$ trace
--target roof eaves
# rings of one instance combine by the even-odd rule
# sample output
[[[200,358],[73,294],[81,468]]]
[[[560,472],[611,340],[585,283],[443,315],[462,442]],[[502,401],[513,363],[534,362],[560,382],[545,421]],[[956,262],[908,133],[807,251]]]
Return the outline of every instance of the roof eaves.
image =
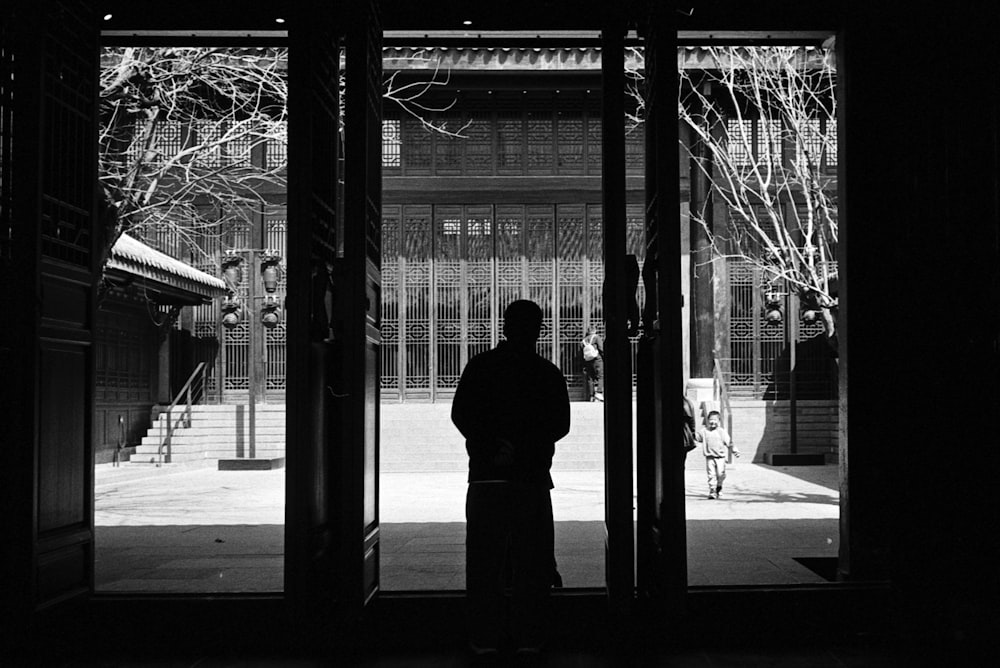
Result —
[[[122,234],[112,248],[107,269],[129,274],[209,298],[227,294],[227,285],[222,279],[212,276],[149,246],[126,234]]]

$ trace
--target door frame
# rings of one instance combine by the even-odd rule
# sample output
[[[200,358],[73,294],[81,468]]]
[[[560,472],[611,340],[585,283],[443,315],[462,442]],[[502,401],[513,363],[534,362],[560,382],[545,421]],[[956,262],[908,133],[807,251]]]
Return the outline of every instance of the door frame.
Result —
[[[220,39],[227,40],[234,44],[245,43],[249,41],[253,43],[265,43],[269,40],[274,40],[283,41],[284,37],[273,32],[264,31],[257,33],[257,36],[252,36],[248,37],[246,32],[241,32],[238,36],[234,33],[228,33],[221,36],[219,32],[214,32],[215,37],[204,37],[205,40],[215,43],[219,43]],[[631,568],[631,564],[625,564],[622,558],[624,551],[614,553],[618,560],[610,559],[620,566],[614,566],[609,572],[609,579],[615,578],[616,583],[622,583],[627,579],[622,575]],[[842,425],[841,432],[841,447],[846,448],[847,423],[846,416],[847,401],[846,400],[846,389],[841,389],[841,410],[842,414],[841,421]],[[665,428],[670,429],[672,424],[676,423],[679,424],[679,418],[674,418],[672,411],[666,409],[670,404],[666,403],[658,407],[659,416],[668,421]],[[622,419],[624,412],[621,408],[621,403],[616,407],[612,401],[610,405],[605,407],[606,410],[612,412],[617,421],[616,424],[621,424]],[[150,43],[154,43],[158,40],[163,40],[162,35],[162,31],[155,33],[151,32],[132,38],[137,40],[148,39]],[[659,295],[660,303],[665,303],[669,305],[676,305],[675,302],[679,297],[679,295],[664,295]],[[841,192],[845,191],[846,179],[842,177],[846,162],[842,154],[840,163],[841,177],[839,180]],[[39,274],[35,273],[25,279],[25,283],[38,280]],[[619,510],[616,502],[614,514],[614,519],[620,523],[622,517],[618,514]],[[180,39],[188,39],[176,36],[170,37],[165,40],[177,44]],[[843,521],[842,538],[847,539],[843,534],[847,527],[849,518],[849,514]],[[606,230],[612,226],[608,224],[609,209],[605,209],[605,220]],[[618,291],[621,285],[621,280],[616,283],[611,283],[611,289]],[[624,457],[620,460],[616,459],[616,470],[620,473],[621,467]],[[617,43],[611,40],[618,39],[612,35],[609,35],[607,44],[610,46]],[[842,478],[846,486],[847,472],[845,463]],[[611,251],[608,257],[615,257],[616,248],[612,247],[607,250]],[[842,375],[846,373],[846,364],[844,364],[841,371]],[[622,594],[615,593],[616,600],[621,601],[624,599],[617,598]],[[846,243],[842,247],[841,254],[843,255],[846,249]],[[617,322],[614,325],[616,329],[621,327],[621,323]],[[845,127],[845,123],[842,119],[840,122],[841,128]],[[616,151],[618,148],[611,146],[610,149]],[[129,35],[135,35],[135,31],[130,31]],[[846,388],[846,383],[842,383],[842,388]],[[631,540],[631,531],[629,531],[629,540]],[[23,486],[18,488],[14,491],[21,490]],[[734,23],[739,24],[738,18]],[[840,61],[844,63],[842,55]],[[631,544],[627,547],[631,551]],[[683,494],[682,487],[679,493]],[[847,550],[848,546],[841,549]],[[744,22],[748,21],[744,16]],[[842,140],[844,136],[842,132],[841,136]],[[617,240],[611,243],[617,244]],[[661,322],[661,328],[665,323]],[[610,192],[612,188],[606,189]],[[91,499],[92,497],[92,488],[91,490]],[[621,497],[615,497],[620,500]],[[91,522],[92,520],[92,511],[91,513]],[[754,24],[751,20],[750,24]],[[846,227],[846,221],[842,221],[844,222]],[[631,431],[629,427],[629,435]],[[621,173],[624,174],[624,169]]]

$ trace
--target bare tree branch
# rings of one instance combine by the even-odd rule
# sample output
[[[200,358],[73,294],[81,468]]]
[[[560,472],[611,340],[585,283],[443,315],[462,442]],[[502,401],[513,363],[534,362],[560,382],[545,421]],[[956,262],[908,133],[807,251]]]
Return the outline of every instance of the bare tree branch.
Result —
[[[717,230],[702,212],[692,211],[692,219],[704,228],[715,258],[739,258],[761,269],[771,285],[797,293],[807,310],[817,312],[830,339],[836,334],[837,274],[835,261],[838,236],[836,190],[823,165],[836,157],[836,73],[832,48],[787,47],[705,47],[709,67],[696,70],[679,67],[678,117],[691,133],[692,140],[681,144],[717,202],[725,206],[729,214],[724,230]]]
[[[101,91],[100,164],[99,180],[103,193],[105,231],[101,267],[105,266],[115,241],[125,232],[167,229],[191,254],[204,254],[204,239],[220,237],[236,223],[250,223],[270,194],[286,189],[287,147],[287,49],[255,49],[164,47],[131,47],[106,50],[102,56]],[[384,95],[432,132],[460,139],[471,121],[459,126],[434,116],[452,109],[454,100],[430,104],[428,92],[449,86],[451,73],[426,51],[419,50],[405,57],[419,67],[418,79],[404,81],[397,71],[385,80]]]

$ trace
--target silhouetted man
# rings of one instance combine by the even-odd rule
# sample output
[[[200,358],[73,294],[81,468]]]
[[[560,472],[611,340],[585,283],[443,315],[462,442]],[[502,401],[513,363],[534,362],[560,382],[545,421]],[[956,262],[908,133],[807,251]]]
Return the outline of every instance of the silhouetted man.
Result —
[[[534,653],[540,649],[553,570],[554,534],[550,490],[553,486],[550,471],[555,442],[568,433],[570,423],[569,402],[565,380],[560,369],[534,352],[542,321],[542,311],[533,301],[517,300],[505,309],[503,329],[506,341],[468,361],[453,401],[452,420],[465,437],[469,461],[469,484],[467,498],[466,583],[470,617],[472,650],[478,654],[496,653],[502,640],[505,557],[511,560],[512,584],[511,629],[513,643],[520,653]]]

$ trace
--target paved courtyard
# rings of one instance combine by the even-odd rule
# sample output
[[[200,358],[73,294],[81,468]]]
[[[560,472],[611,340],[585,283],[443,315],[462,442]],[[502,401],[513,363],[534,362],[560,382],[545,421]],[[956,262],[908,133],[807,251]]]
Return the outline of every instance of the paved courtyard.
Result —
[[[98,465],[95,478],[96,580],[99,592],[269,592],[282,590],[285,471],[219,471],[212,467],[154,467]],[[739,462],[731,467],[726,493],[720,501],[705,498],[704,472],[694,460],[686,468],[689,584],[694,586],[820,583],[837,552],[839,507],[836,466],[778,467]],[[386,590],[464,589],[464,472],[443,473],[383,473],[380,480],[381,556],[381,587]],[[603,587],[603,475],[601,471],[555,472],[554,505],[557,559],[567,587]]]

